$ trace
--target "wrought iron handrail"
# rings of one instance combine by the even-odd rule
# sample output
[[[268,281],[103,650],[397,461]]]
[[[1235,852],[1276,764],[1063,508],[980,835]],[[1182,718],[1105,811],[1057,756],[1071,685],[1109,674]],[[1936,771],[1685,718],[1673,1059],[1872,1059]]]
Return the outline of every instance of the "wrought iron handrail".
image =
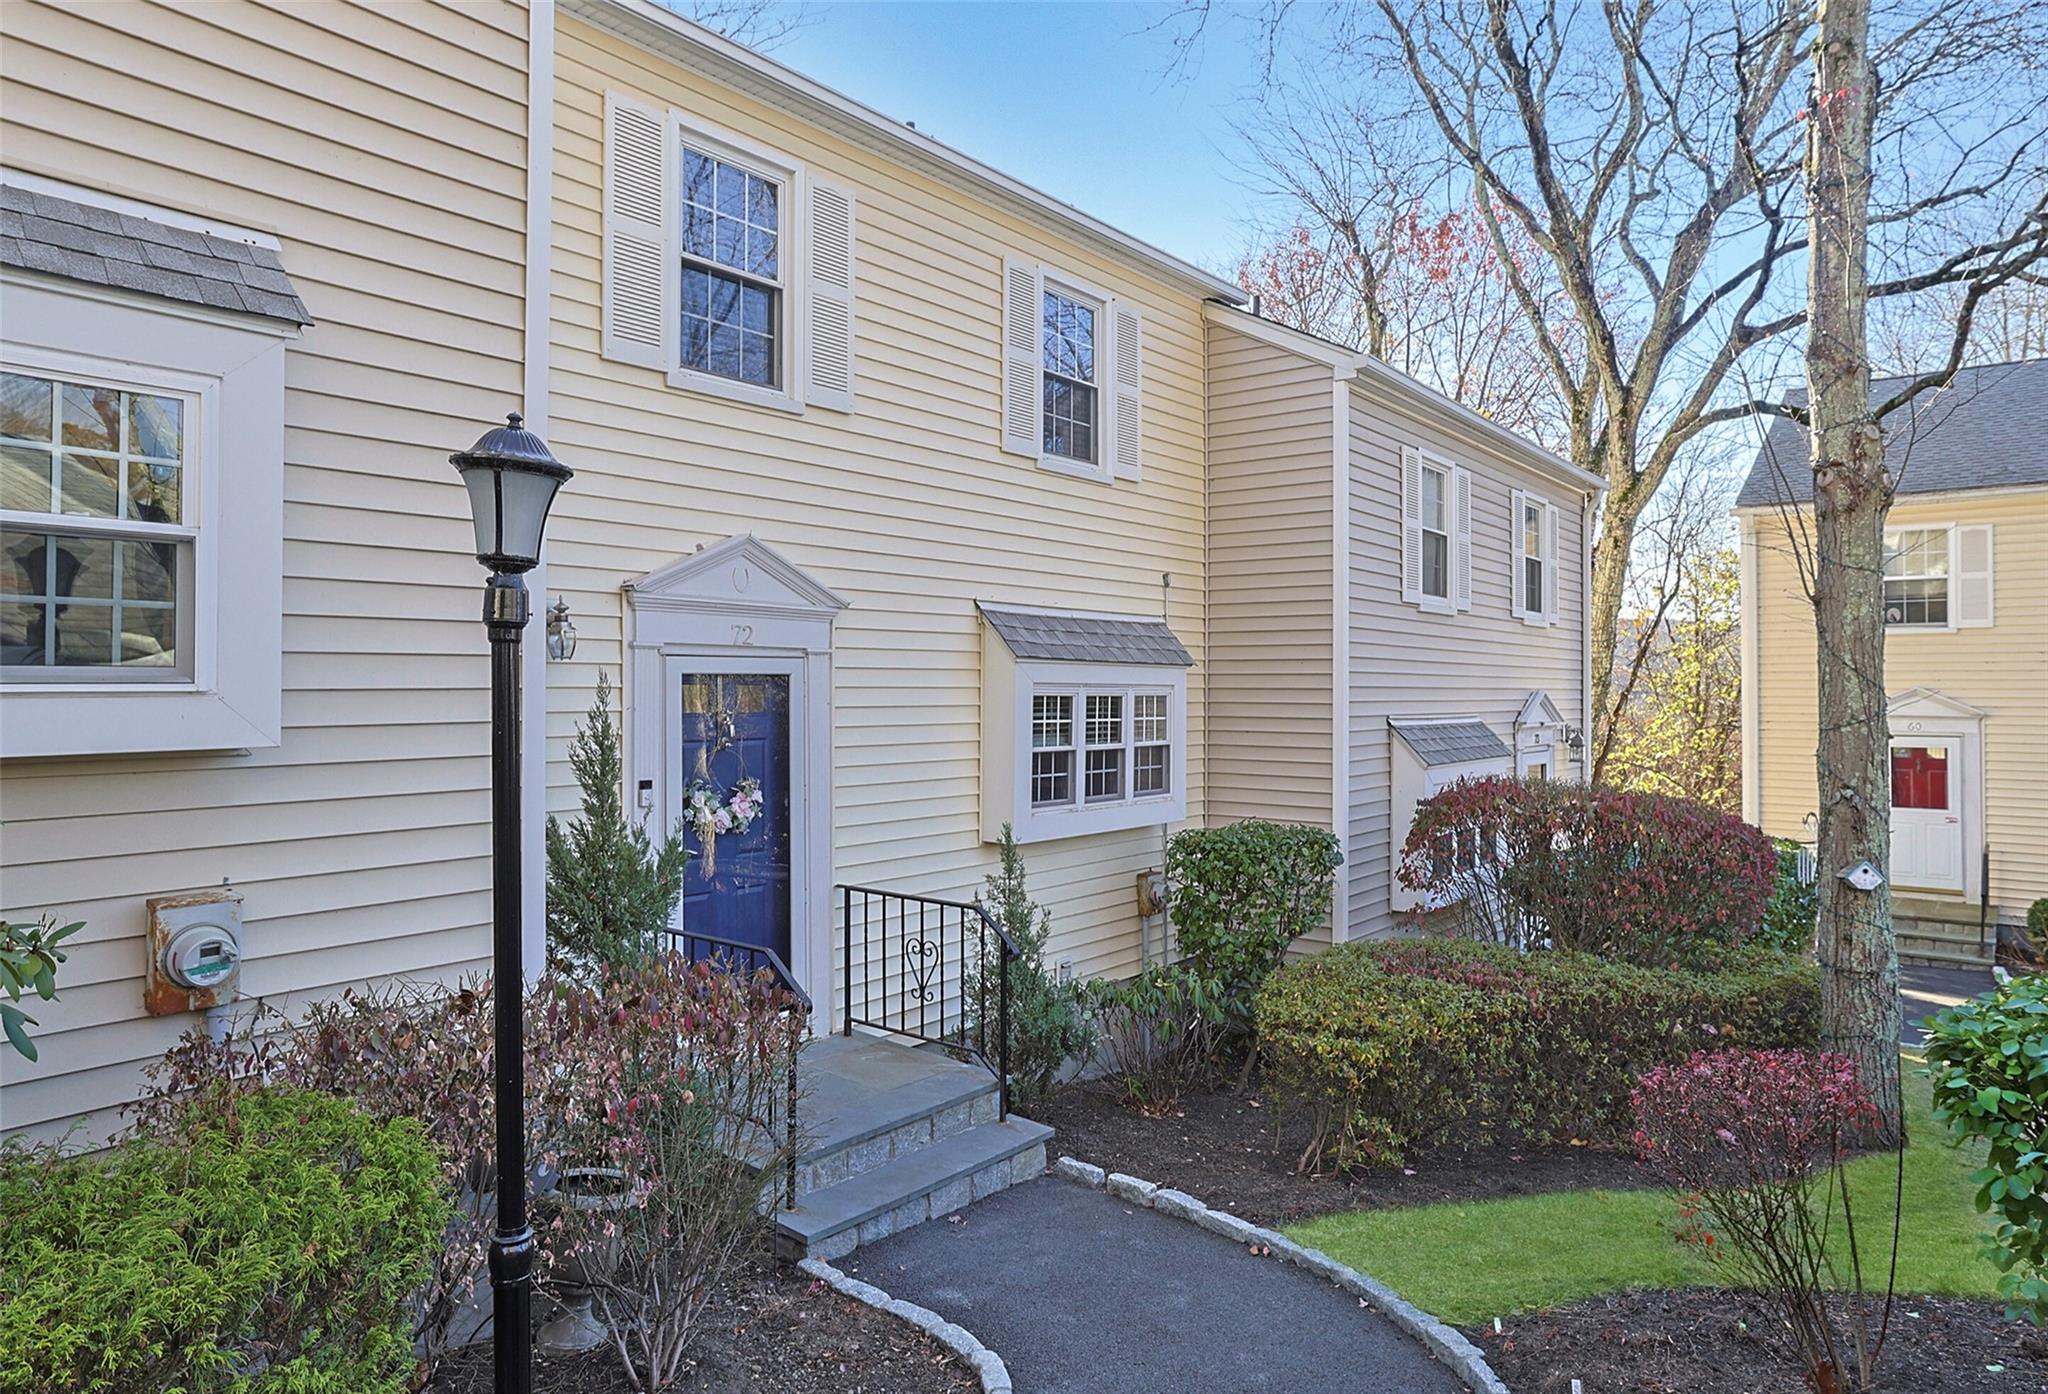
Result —
[[[773,947],[683,929],[671,929],[666,931],[674,948],[690,961],[703,957],[724,961],[729,969],[743,964],[746,977],[767,971],[776,986],[790,994],[794,1010],[807,1021],[815,1011],[812,1000]],[[786,1069],[786,1092],[783,1122],[785,1135],[784,1207],[793,1210],[796,1205],[798,1074],[798,1058],[802,1032],[793,1033]]]
[[[968,1055],[997,1076],[999,1120],[1008,1114],[1010,1011],[1009,964],[1022,955],[1014,938],[977,901],[957,901],[872,887],[842,884],[843,1033],[850,1036],[857,1025],[942,1045]],[[970,1003],[966,973],[973,965],[979,1002]],[[948,948],[953,948],[951,994],[948,990]],[[987,1002],[992,968],[995,982],[995,1003]],[[993,1023],[996,1037],[992,1050],[987,1036]]]

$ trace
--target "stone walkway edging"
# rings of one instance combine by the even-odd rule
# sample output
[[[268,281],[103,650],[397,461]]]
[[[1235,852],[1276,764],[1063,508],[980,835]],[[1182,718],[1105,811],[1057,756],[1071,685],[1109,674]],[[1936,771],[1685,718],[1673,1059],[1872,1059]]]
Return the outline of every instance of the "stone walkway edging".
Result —
[[[1476,1394],[1512,1394],[1487,1363],[1481,1350],[1455,1329],[1411,1304],[1381,1283],[1316,1250],[1300,1245],[1279,1233],[1209,1207],[1192,1196],[1122,1173],[1114,1173],[1065,1155],[1050,1168],[1051,1175],[1190,1222],[1240,1244],[1269,1247],[1273,1255],[1317,1275],[1373,1305],[1409,1334],[1415,1336],[1459,1375]]]
[[[974,1371],[984,1394],[1013,1394],[1013,1386],[1005,1362],[967,1329],[949,1321],[930,1309],[896,1298],[876,1286],[850,1276],[829,1263],[815,1258],[806,1258],[797,1263],[798,1270],[821,1281],[843,1295],[898,1318],[927,1333],[958,1356]]]

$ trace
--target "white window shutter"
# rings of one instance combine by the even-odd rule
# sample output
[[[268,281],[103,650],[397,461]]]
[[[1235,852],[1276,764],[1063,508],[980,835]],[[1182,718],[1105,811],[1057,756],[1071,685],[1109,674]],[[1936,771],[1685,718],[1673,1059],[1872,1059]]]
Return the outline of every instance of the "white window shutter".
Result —
[[[1543,623],[1553,625],[1557,622],[1559,611],[1560,570],[1558,564],[1558,544],[1559,510],[1553,505],[1546,505],[1541,533],[1543,549],[1544,599]]]
[[[1043,351],[1040,334],[1043,300],[1041,267],[1013,258],[1005,258],[1002,317],[1003,348],[1001,418],[1002,450],[1038,458],[1043,451],[1043,427],[1042,423]]]
[[[1511,490],[1510,535],[1508,552],[1511,569],[1511,610],[1516,617],[1525,617],[1527,612],[1524,513],[1527,498],[1523,490]]]
[[[1109,397],[1112,423],[1111,473],[1114,479],[1137,481],[1141,478],[1142,452],[1142,319],[1139,307],[1125,300],[1111,300],[1108,310],[1112,336],[1111,356],[1112,374]]]
[[[1472,598],[1472,492],[1470,471],[1454,466],[1452,472],[1455,507],[1454,533],[1452,543],[1453,555],[1455,610],[1470,611]]]
[[[1954,532],[1955,556],[1953,570],[1955,585],[1954,623],[1958,627],[1987,627],[1993,624],[1993,531],[1990,525],[1958,526]]]
[[[1412,604],[1421,604],[1422,531],[1421,524],[1421,453],[1416,447],[1403,447],[1401,451],[1401,579],[1403,600]]]
[[[854,408],[854,369],[856,245],[854,196],[850,190],[813,179],[809,186],[809,233],[806,255],[809,335],[806,347],[806,403],[850,413]]]
[[[670,157],[666,114],[613,93],[606,95],[603,212],[601,353],[604,357],[661,370],[668,368],[670,286],[678,280],[669,245]]]

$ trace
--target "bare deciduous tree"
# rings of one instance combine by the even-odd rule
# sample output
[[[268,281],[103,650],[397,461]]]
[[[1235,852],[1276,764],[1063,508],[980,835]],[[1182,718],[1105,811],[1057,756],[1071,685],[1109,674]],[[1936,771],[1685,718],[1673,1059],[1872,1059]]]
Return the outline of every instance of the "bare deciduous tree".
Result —
[[[1603,725],[1615,710],[1616,645],[1634,536],[1648,506],[1689,441],[1758,409],[1741,377],[1770,378],[1757,359],[1806,325],[1809,234],[1804,214],[1809,62],[1819,23],[1813,0],[1601,0],[1574,6],[1543,0],[1356,0],[1311,13],[1269,0],[1250,19],[1269,62],[1264,151],[1270,185],[1340,192],[1379,190],[1390,158],[1448,188],[1460,182],[1496,245],[1499,267],[1563,404],[1566,453],[1609,482],[1591,589],[1594,706]],[[1949,287],[1973,305],[1978,287],[2004,284],[2041,262],[2048,198],[2041,162],[2048,126],[2036,53],[2047,6],[2040,0],[1890,0],[1873,17],[1870,200],[1871,301],[1914,299],[1925,311]],[[1186,58],[1209,21],[1209,0],[1185,0],[1175,41]],[[1334,229],[1349,214],[1339,201],[1295,193],[1302,216]],[[1513,238],[1540,249],[1544,280],[1517,267]],[[1571,338],[1560,337],[1547,300],[1551,284],[1570,307]]]
[[[656,0],[659,4],[689,20],[744,45],[763,52],[771,50],[816,19],[804,3],[790,3],[786,0]]]

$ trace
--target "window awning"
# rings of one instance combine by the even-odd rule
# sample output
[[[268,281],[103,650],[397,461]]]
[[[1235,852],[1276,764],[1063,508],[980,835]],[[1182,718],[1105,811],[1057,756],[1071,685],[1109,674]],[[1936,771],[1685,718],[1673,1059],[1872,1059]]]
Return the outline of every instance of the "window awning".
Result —
[[[1509,760],[1511,753],[1507,745],[1481,720],[1450,720],[1389,718],[1389,726],[1426,767],[1456,766]]]
[[[1162,618],[1011,607],[978,602],[979,611],[1016,657],[1025,660],[1193,667],[1195,660]]]
[[[273,249],[97,207],[11,185],[0,186],[0,209],[8,235],[0,238],[0,266],[52,275],[75,281],[306,326],[313,320]]]

